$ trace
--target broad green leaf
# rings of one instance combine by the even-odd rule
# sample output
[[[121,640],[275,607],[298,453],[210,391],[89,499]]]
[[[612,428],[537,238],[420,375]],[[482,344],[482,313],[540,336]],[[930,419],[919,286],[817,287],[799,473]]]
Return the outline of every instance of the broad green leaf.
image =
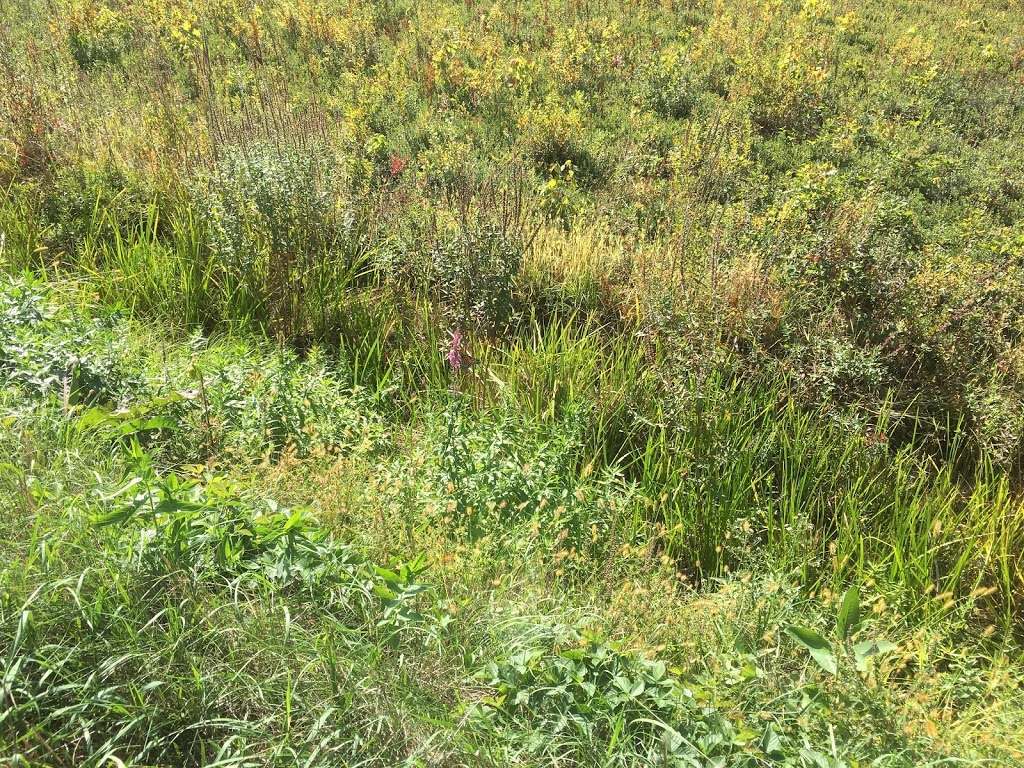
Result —
[[[386,581],[392,584],[400,584],[403,580],[399,574],[389,569],[378,566],[374,566],[373,569],[376,574],[377,575]]]
[[[825,755],[817,751],[804,746],[800,751],[800,756],[807,768],[833,768],[833,763],[831,759]]]
[[[782,740],[776,732],[772,724],[769,723],[762,736],[760,742],[760,746],[763,752],[770,758],[775,760],[785,757]]]
[[[398,597],[397,593],[382,585],[378,584],[373,586],[373,592],[379,597],[385,600],[393,600]]]
[[[650,675],[653,681],[658,681],[664,678],[666,673],[666,664],[661,661],[655,661],[650,665],[649,670]]]
[[[860,622],[860,607],[859,590],[855,586],[848,589],[843,598],[837,617],[837,633],[840,639],[845,640],[855,631]]]
[[[786,629],[787,633],[807,649],[814,661],[824,670],[834,675],[837,673],[837,663],[830,643],[819,633],[808,628],[790,624]]]
[[[748,728],[742,728],[733,735],[733,744],[739,746],[743,746],[752,742],[758,736],[757,732]]]
[[[300,509],[291,512],[284,526],[284,531],[286,532],[290,531],[299,526],[306,520],[302,510]]]
[[[178,427],[177,423],[172,419],[165,417],[152,417],[150,418],[140,418],[127,420],[120,424],[114,431],[116,435],[123,437],[127,437],[148,431],[159,430],[175,431]]]
[[[79,416],[78,423],[79,428],[83,429],[89,429],[101,425],[106,425],[117,420],[110,408],[96,406],[88,409]]]
[[[622,675],[615,675],[612,681],[618,689],[625,693],[629,693],[632,687],[632,682],[629,678]]]

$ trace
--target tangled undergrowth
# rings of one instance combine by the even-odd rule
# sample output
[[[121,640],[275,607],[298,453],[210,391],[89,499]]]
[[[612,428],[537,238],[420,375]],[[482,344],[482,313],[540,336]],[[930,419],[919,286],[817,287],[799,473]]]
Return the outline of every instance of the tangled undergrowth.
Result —
[[[1024,603],[1024,292],[1024,29],[1018,7],[1003,0],[666,0],[662,2],[436,2],[27,0],[0,8],[0,765],[796,766],[1024,765],[1020,612]]]
[[[1006,639],[971,636],[990,609],[984,589],[971,596],[927,595],[925,604],[870,578],[840,601],[824,585],[813,595],[799,569],[780,573],[753,532],[722,540],[738,564],[734,572],[694,588],[666,555],[658,525],[640,524],[647,498],[622,467],[576,472],[583,439],[579,416],[541,426],[501,411],[471,415],[456,392],[451,407],[396,421],[388,400],[373,401],[345,369],[247,342],[195,338],[188,344],[159,342],[154,330],[95,304],[82,291],[22,279],[5,285],[0,369],[4,378],[4,536],[9,553],[2,580],[3,743],[13,765],[213,765],[792,765],[801,766],[924,765],[954,755],[966,761],[1015,761],[1020,712],[1010,703],[1021,679]]]

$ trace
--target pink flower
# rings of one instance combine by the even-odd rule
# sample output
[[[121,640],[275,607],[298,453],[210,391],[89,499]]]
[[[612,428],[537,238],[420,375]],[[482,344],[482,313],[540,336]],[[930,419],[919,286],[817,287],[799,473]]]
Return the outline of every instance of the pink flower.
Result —
[[[457,329],[451,332],[446,354],[446,358],[453,371],[457,372],[461,370],[465,362],[464,353],[465,355],[463,333]]]

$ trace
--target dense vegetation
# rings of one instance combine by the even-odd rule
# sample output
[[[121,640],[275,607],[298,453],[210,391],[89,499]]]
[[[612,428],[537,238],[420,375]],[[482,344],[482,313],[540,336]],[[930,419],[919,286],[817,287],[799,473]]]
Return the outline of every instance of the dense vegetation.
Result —
[[[741,0],[432,2],[16,0],[0,8],[0,765],[45,766],[800,766],[1024,765],[1024,116],[1024,16],[1015,0]]]

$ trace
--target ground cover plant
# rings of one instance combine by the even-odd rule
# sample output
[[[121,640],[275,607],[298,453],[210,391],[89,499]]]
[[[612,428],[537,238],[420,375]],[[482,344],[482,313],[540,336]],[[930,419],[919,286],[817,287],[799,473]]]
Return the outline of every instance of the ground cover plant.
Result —
[[[0,10],[0,765],[38,766],[911,766],[1023,764],[1024,452],[1024,16],[1012,1],[710,0],[652,2],[308,2],[25,0]]]

